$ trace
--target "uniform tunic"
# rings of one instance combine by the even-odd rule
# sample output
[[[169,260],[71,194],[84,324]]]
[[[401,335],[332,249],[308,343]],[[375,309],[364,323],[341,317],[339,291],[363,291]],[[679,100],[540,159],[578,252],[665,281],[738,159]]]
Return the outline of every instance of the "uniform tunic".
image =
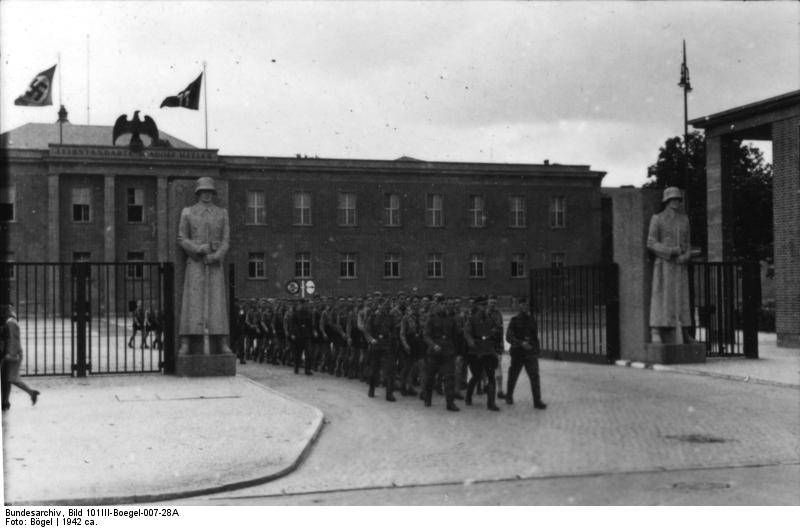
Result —
[[[198,203],[182,210],[179,225],[178,242],[187,254],[179,329],[179,335],[191,335],[204,334],[205,312],[206,301],[208,308],[208,334],[213,335],[227,335],[229,332],[226,283],[223,262],[229,247],[229,223],[227,210],[212,204]],[[209,244],[211,248],[210,256],[215,262],[206,265],[203,255],[197,254],[202,244]]]
[[[661,327],[691,326],[689,294],[688,264],[678,262],[677,257],[671,256],[670,249],[680,248],[681,256],[688,260],[691,248],[690,239],[689,220],[687,215],[668,208],[662,212],[653,216],[650,221],[647,244],[647,248],[655,255],[650,310],[650,327]]]

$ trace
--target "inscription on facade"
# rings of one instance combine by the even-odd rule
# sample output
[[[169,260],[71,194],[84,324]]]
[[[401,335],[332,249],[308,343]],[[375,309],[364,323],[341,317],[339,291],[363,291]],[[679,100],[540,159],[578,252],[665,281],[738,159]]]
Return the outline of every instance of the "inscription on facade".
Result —
[[[132,153],[129,148],[121,147],[72,146],[68,145],[50,145],[50,155],[56,157],[88,157],[118,159],[128,158],[141,159],[180,160],[217,161],[217,151],[187,149],[146,149],[141,153]]]

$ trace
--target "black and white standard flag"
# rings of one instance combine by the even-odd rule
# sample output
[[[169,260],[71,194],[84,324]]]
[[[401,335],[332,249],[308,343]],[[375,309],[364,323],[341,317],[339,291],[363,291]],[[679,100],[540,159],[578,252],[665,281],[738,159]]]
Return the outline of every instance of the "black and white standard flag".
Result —
[[[191,83],[182,91],[175,96],[169,96],[164,99],[160,106],[161,107],[182,107],[194,110],[198,110],[199,106],[200,92],[203,74],[201,73],[196,80]]]
[[[26,92],[15,100],[14,104],[20,106],[48,106],[52,105],[53,77],[57,64],[50,68],[37,74],[31,82]]]

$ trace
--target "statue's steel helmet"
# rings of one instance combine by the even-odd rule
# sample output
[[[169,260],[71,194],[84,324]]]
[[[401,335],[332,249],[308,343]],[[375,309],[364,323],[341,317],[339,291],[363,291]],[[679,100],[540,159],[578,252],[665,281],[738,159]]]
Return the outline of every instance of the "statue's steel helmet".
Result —
[[[677,187],[667,187],[663,192],[662,203],[666,203],[670,200],[675,199],[683,200],[683,196],[681,190]]]
[[[210,191],[216,194],[216,188],[215,190],[213,179],[210,177],[200,177],[197,181],[197,185],[195,191],[195,195],[201,191]]]

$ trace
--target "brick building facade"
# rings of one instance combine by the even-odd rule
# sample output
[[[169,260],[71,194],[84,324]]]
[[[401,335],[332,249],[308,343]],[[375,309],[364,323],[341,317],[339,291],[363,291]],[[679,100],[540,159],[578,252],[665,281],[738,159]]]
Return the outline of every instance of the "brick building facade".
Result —
[[[61,140],[58,125],[29,124],[1,135],[3,168],[0,203],[7,218],[5,260],[49,262],[80,260],[128,262],[143,261],[181,261],[176,244],[177,225],[181,208],[194,202],[193,188],[197,177],[212,176],[218,187],[217,203],[230,209],[231,245],[228,261],[236,264],[237,294],[244,297],[283,296],[287,280],[313,278],[321,295],[357,294],[375,290],[465,295],[476,294],[518,295],[527,292],[529,268],[592,264],[601,260],[601,180],[605,174],[585,166],[546,164],[539,165],[427,162],[404,157],[394,161],[221,156],[214,150],[198,149],[162,133],[173,147],[146,148],[138,155],[125,146],[111,146],[111,127],[84,126],[65,123]]]

